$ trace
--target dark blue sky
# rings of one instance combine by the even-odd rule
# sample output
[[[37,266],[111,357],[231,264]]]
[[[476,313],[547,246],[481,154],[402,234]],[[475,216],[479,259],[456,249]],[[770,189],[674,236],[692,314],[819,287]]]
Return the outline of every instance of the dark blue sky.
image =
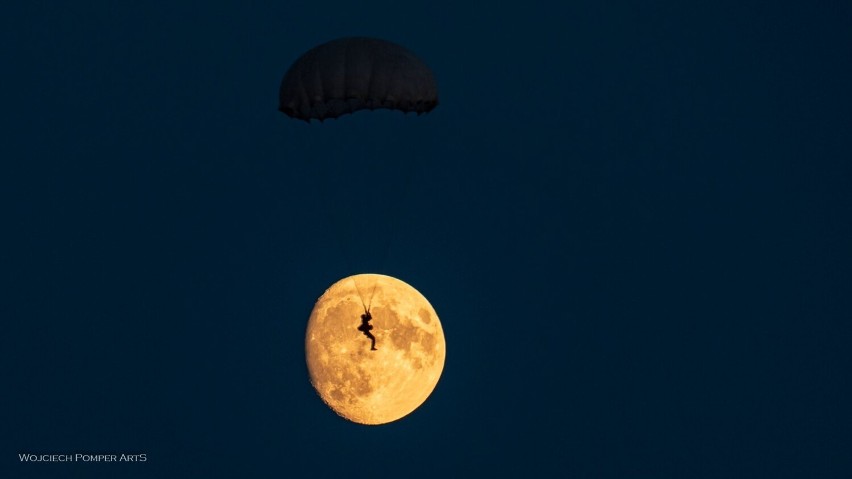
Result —
[[[852,470],[852,397],[849,384],[852,298],[852,10],[847,2],[675,2],[667,6],[588,1],[546,7],[530,2],[484,8],[449,2],[172,2],[23,2],[0,11],[3,137],[0,146],[0,365],[0,477],[341,477],[516,475],[523,477],[848,477]],[[360,427],[334,416],[310,387],[304,361],[304,329],[314,300],[335,280],[362,271],[389,273],[415,286],[430,300],[442,319],[449,349],[444,374],[431,398],[409,418],[381,427]],[[318,43],[348,35],[376,36],[406,45],[432,66],[441,88],[441,105],[427,116],[364,112],[320,125],[293,121],[276,111],[279,79],[299,54]],[[145,464],[19,464],[19,453],[147,453]],[[358,179],[341,188],[341,172]]]

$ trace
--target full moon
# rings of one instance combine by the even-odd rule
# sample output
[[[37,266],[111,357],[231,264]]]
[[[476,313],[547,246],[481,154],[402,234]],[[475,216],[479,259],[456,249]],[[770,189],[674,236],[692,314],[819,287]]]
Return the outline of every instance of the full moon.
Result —
[[[316,302],[307,325],[306,338],[306,360],[311,382],[322,400],[340,416],[359,424],[376,425],[395,421],[411,413],[423,403],[435,388],[443,369],[446,353],[444,334],[437,314],[426,298],[411,286],[396,278],[375,274],[359,274],[342,279],[331,286]],[[362,317],[368,307],[371,319]],[[372,343],[371,335],[375,340],[375,351]]]

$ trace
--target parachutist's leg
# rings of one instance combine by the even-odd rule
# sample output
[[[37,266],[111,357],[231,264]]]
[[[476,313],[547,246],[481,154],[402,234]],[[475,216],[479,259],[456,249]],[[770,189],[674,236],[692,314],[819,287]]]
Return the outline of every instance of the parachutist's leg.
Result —
[[[365,334],[367,337],[371,339],[371,350],[377,350],[375,347],[375,343],[376,339],[374,335],[368,331],[366,331]]]

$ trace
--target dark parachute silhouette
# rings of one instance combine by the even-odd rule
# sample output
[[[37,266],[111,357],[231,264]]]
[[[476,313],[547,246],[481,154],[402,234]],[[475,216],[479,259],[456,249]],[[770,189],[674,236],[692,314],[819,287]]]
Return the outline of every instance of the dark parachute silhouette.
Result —
[[[405,208],[418,166],[429,152],[428,148],[410,148],[411,144],[423,140],[424,122],[378,115],[363,120],[305,129],[292,125],[288,129],[288,146],[297,144],[302,170],[295,175],[311,183],[309,189],[321,207],[318,211],[328,222],[328,233],[336,237],[347,276],[358,273],[391,273],[385,270],[399,221],[407,217]],[[375,38],[353,37],[334,40],[310,49],[292,64],[282,80],[279,92],[279,110],[290,117],[307,121],[335,118],[362,110],[387,109],[420,114],[430,112],[438,103],[437,86],[431,69],[411,52],[396,44]],[[371,350],[376,350],[376,341],[381,341],[381,333],[372,334],[370,309],[377,284],[373,281],[356,285],[364,311],[358,327],[352,333],[362,332],[371,342]],[[358,325],[358,318],[353,316],[353,326]]]
[[[396,44],[376,38],[352,37],[334,40],[316,47],[303,54],[288,70],[281,83],[279,101],[279,110],[291,117],[308,121],[312,119],[323,120],[366,109],[391,109],[420,114],[430,112],[438,103],[437,86],[431,69],[410,51]]]

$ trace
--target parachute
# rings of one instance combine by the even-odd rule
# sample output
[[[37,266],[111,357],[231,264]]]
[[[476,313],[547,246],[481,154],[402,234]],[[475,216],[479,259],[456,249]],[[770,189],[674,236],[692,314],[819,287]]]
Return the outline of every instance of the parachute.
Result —
[[[437,86],[431,69],[411,52],[399,45],[380,39],[360,37],[351,37],[334,40],[312,48],[295,61],[282,79],[279,95],[279,110],[292,118],[305,120],[334,118],[361,110],[388,109],[421,114],[431,111],[438,103]]]

